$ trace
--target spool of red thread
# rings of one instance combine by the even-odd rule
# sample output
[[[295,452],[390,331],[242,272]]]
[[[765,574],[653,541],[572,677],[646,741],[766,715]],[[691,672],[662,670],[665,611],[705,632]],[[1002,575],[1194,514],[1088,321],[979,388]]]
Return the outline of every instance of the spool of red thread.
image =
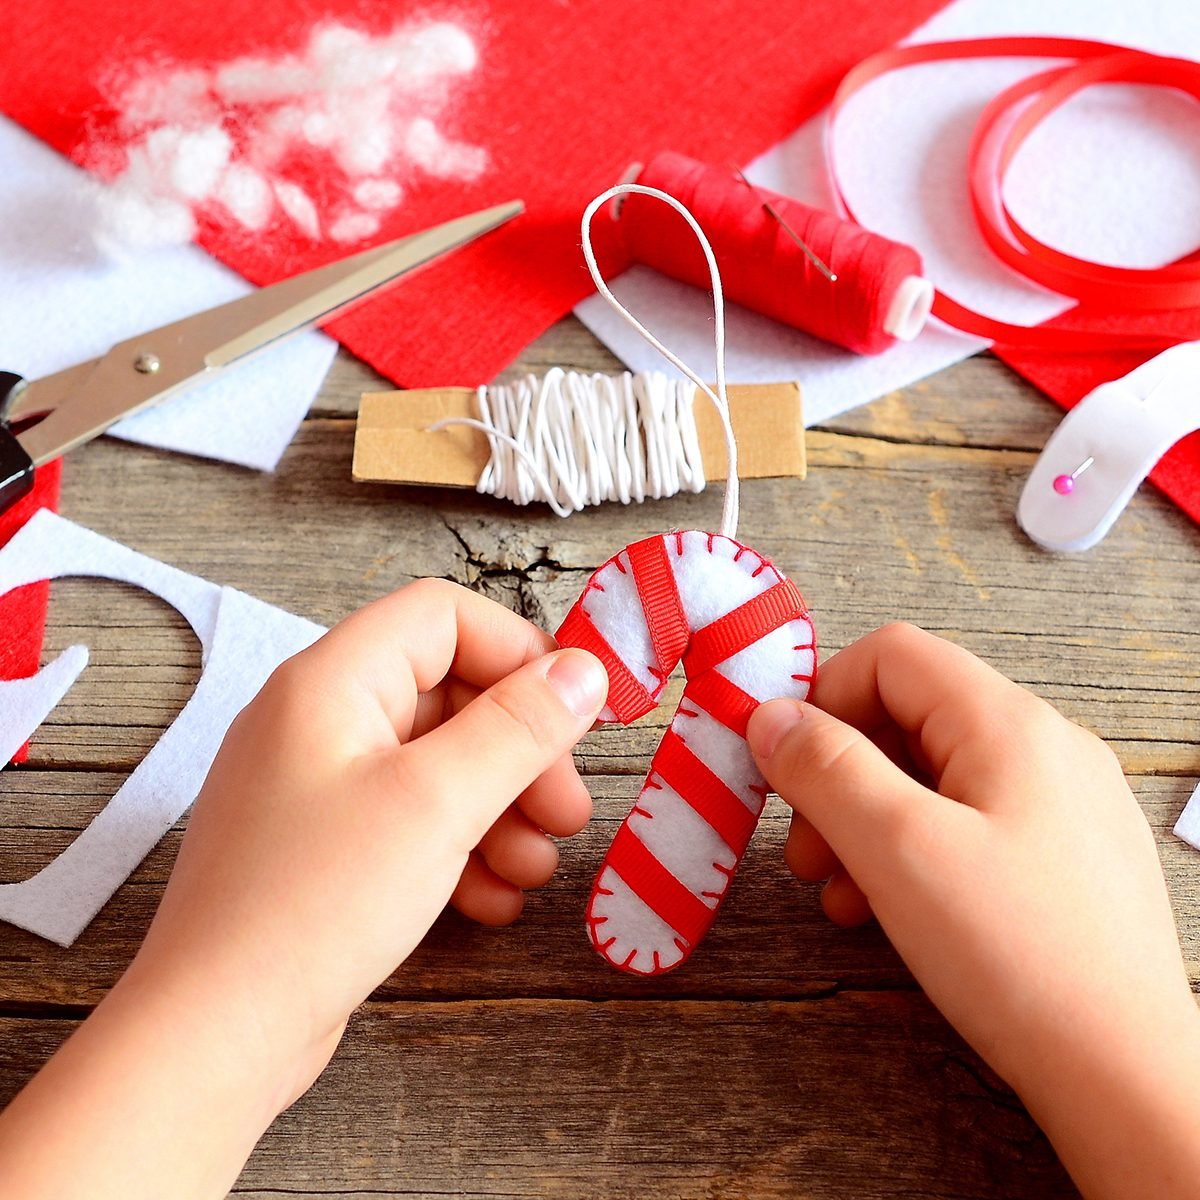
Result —
[[[922,263],[916,251],[822,210],[747,183],[732,171],[715,168],[674,152],[662,152],[640,171],[635,181],[672,194],[692,212],[712,243],[728,299],[801,330],[862,354],[878,354],[900,340],[911,340],[923,327],[934,297],[933,285],[922,276]],[[624,196],[617,222],[633,259],[693,286],[709,288],[709,271],[692,232],[674,211],[652,198],[634,193]],[[831,282],[790,234],[789,228],[837,278]],[[763,206],[768,201],[778,217]]]

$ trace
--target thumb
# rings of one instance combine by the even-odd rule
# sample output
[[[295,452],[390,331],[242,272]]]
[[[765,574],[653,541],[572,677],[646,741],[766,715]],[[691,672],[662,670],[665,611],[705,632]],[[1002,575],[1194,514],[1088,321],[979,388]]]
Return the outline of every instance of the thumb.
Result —
[[[861,732],[812,705],[790,700],[775,700],[759,705],[750,718],[746,737],[759,769],[775,792],[813,825],[860,884],[867,884],[874,865],[892,853],[901,830],[924,819],[938,798],[899,768]]]
[[[542,773],[569,752],[589,729],[607,699],[608,675],[599,660],[584,650],[568,649],[546,655],[516,670],[480,694],[452,718],[398,750],[406,777],[422,788],[426,800],[444,809],[456,840],[461,835],[461,849],[471,850],[510,804]]]

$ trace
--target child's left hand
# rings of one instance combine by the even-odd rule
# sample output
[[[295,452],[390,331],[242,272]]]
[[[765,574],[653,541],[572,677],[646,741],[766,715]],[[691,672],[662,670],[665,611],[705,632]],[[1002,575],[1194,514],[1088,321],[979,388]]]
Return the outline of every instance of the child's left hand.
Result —
[[[220,989],[222,1004],[234,993],[266,1027],[291,1024],[297,1047],[314,1044],[331,1051],[350,1012],[411,953],[448,901],[469,917],[493,926],[512,922],[522,910],[523,890],[547,883],[558,863],[557,850],[548,837],[576,834],[591,816],[591,798],[575,770],[570,749],[589,728],[605,699],[607,680],[601,664],[583,651],[554,651],[553,639],[505,608],[443,580],[423,580],[350,616],[307,651],[282,665],[232,726],[202,790],[161,906],[131,973],[154,976],[187,995]]]
[[[554,640],[500,605],[446,582],[425,579],[356,613],[279,669],[232,725],[199,797],[160,908],[138,955],[117,986],[0,1117],[0,1194],[28,1197],[224,1197],[261,1132],[323,1070],[353,1009],[411,953],[448,901],[476,920],[503,925],[519,915],[525,889],[547,882],[558,862],[552,836],[577,833],[591,814],[591,801],[569,754],[604,704],[608,681],[601,663],[582,650],[554,651]]]
[[[279,669],[230,728],[195,807],[159,911],[136,958],[115,988],[0,1117],[0,1193],[32,1200],[225,1196],[262,1131],[323,1070],[353,1009],[414,949],[448,901],[485,924],[506,924],[520,913],[524,890],[549,880],[558,855],[547,835],[575,834],[589,818],[592,804],[569,755],[604,703],[608,680],[599,661],[581,650],[554,651],[554,640],[504,608],[451,584],[427,579],[359,611]]]

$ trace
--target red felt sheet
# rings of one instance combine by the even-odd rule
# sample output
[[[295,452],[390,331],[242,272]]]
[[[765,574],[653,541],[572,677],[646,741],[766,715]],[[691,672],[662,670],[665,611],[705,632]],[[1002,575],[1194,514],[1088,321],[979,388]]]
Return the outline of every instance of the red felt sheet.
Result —
[[[0,599],[0,679],[12,679],[30,676],[38,671],[49,592],[49,582],[42,582],[17,589]],[[4,544],[41,507],[57,509],[61,474],[61,461],[55,461],[37,470],[33,491],[15,506],[0,516],[0,545]],[[25,747],[14,756],[14,761],[24,761]]]
[[[404,386],[473,385],[489,380],[529,342],[592,290],[579,249],[579,218],[587,200],[620,178],[629,165],[667,147],[713,163],[745,162],[796,128],[828,99],[841,75],[859,59],[907,34],[947,0],[795,0],[773,5],[748,5],[737,0],[645,0],[637,5],[600,0],[532,0],[495,4],[458,0],[452,6],[351,0],[54,0],[33,0],[10,7],[0,48],[0,108],[64,152],[79,154],[86,137],[115,128],[103,95],[112,93],[111,80],[142,62],[210,65],[252,53],[266,56],[301,49],[314,26],[328,19],[380,34],[413,15],[453,20],[471,33],[479,48],[479,68],[462,82],[444,131],[487,148],[493,166],[472,184],[418,178],[378,238],[399,236],[458,214],[513,198],[525,199],[529,213],[485,241],[455,254],[335,323],[331,330],[353,351]],[[255,282],[266,283],[342,254],[343,248],[313,243],[281,221],[253,238],[209,225],[201,231],[204,245]],[[316,160],[296,163],[288,173],[321,196]]]
[[[408,18],[450,19],[470,32],[479,49],[479,67],[462,85],[444,132],[486,147],[492,166],[472,185],[424,178],[409,182],[405,204],[388,218],[376,241],[397,236],[516,196],[526,201],[528,215],[485,240],[436,264],[332,325],[331,333],[397,383],[413,386],[484,383],[592,289],[579,252],[579,218],[588,199],[621,177],[630,163],[669,147],[713,162],[746,161],[790,132],[827,100],[841,75],[859,59],[907,34],[947,0],[797,0],[767,7],[730,0],[647,0],[637,5],[601,0],[526,0],[522,3],[386,3],[378,0],[88,0],[27,0],[6,10],[0,50],[0,108],[64,153],[93,161],[97,140],[119,139],[111,99],[118,85],[149,65],[216,65],[241,56],[295,53],[322,22],[335,21],[372,33],[385,33]],[[260,236],[206,223],[199,238],[207,248],[256,283],[267,283],[341,255],[345,248],[308,240],[282,219]],[[29,674],[38,664],[47,590],[40,586],[9,599],[0,610],[0,673]],[[293,161],[289,174],[318,197],[329,193],[325,158]],[[39,497],[47,503],[58,474],[43,471]]]

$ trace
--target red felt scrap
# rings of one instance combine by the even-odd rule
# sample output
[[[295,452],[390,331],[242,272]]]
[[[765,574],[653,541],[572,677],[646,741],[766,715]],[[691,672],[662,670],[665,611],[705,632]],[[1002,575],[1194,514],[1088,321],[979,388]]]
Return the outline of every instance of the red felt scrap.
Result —
[[[31,676],[38,670],[49,594],[49,582],[42,582],[16,589],[0,599],[0,679],[13,679]],[[15,506],[0,516],[0,545],[4,544],[42,506],[57,510],[61,473],[61,460],[55,460],[36,471],[34,489]],[[14,757],[15,762],[24,761],[28,747],[22,747]]]
[[[371,33],[387,32],[408,17],[446,17],[471,32],[479,48],[479,67],[459,85],[445,132],[487,148],[492,166],[473,184],[416,177],[408,182],[406,202],[384,222],[379,241],[511,198],[525,199],[528,213],[491,237],[432,266],[330,326],[341,342],[394,380],[412,387],[487,382],[541,332],[592,290],[579,248],[579,218],[588,200],[621,177],[631,163],[668,148],[714,163],[747,161],[789,133],[827,101],[843,73],[864,56],[896,41],[944,6],[947,0],[786,0],[780,5],[747,5],[737,0],[647,0],[633,7],[604,0],[529,0],[518,5],[458,0],[451,6],[371,0],[104,0],[34,0],[9,7],[0,52],[0,108],[56,147],[80,158],[86,134],[119,138],[110,104],[111,81],[145,63],[208,65],[251,54],[269,56],[298,51],[318,23],[336,20]],[[205,225],[200,241],[255,283],[266,283],[339,256],[344,248],[311,242],[280,219],[260,235]],[[298,157],[288,174],[318,197],[329,193],[320,160]]]

